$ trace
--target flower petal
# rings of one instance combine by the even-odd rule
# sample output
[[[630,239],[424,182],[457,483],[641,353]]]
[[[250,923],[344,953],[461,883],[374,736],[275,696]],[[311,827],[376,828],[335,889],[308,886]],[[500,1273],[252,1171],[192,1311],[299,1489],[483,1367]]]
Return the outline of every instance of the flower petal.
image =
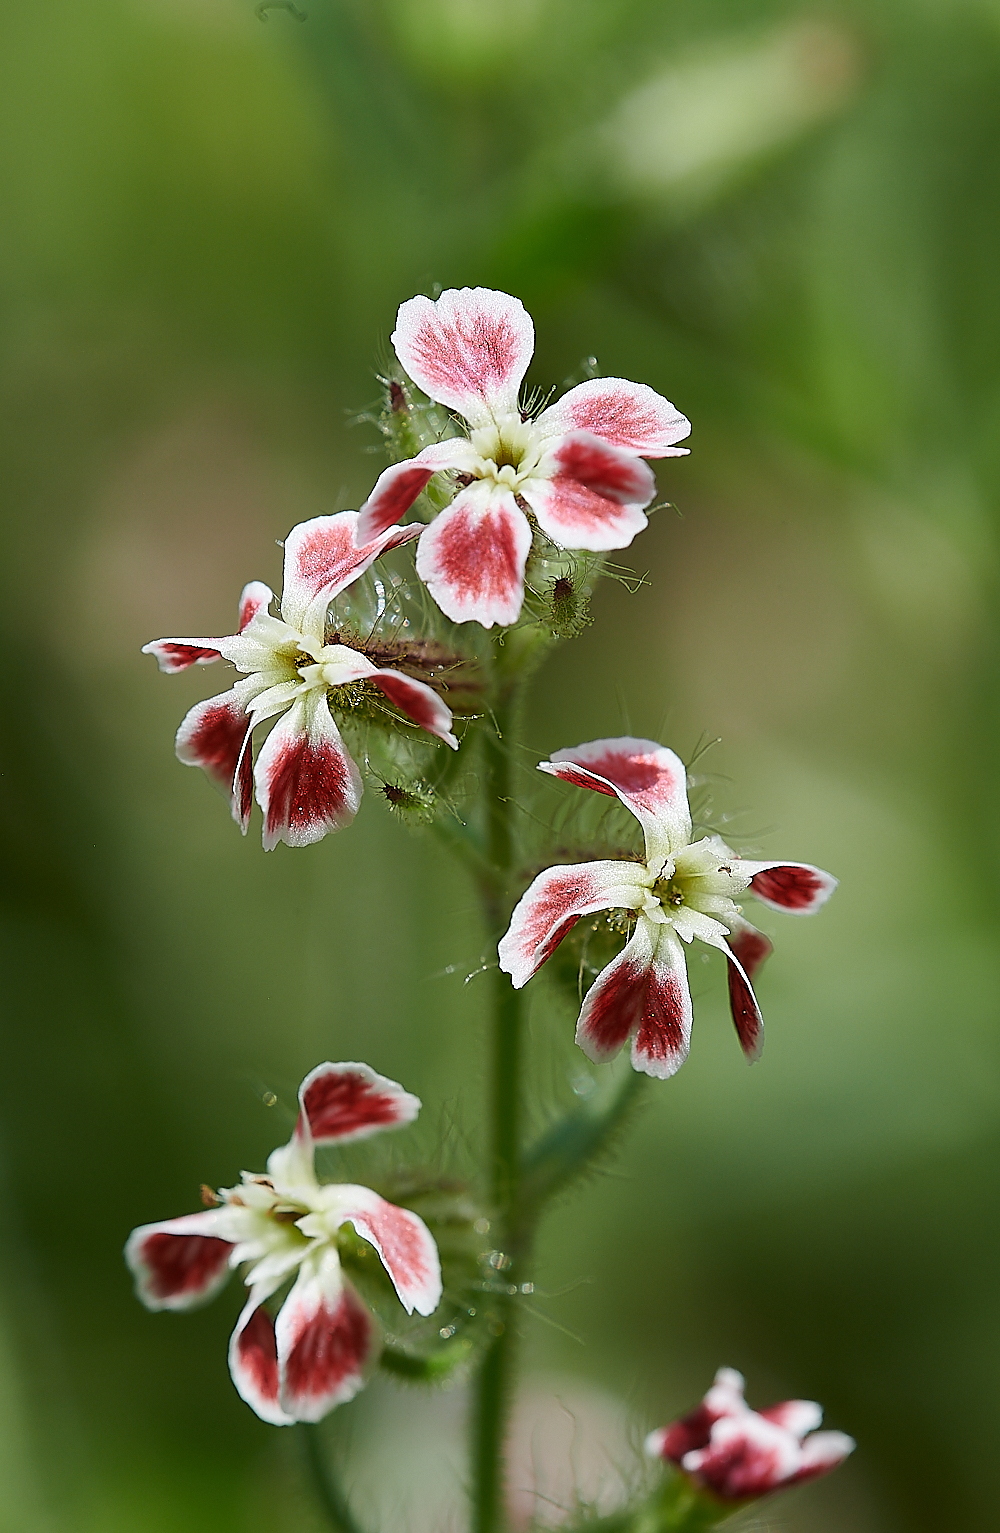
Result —
[[[301,631],[311,634],[322,642],[326,608],[332,599],[362,574],[383,553],[418,536],[423,527],[393,528],[359,544],[357,540],[358,512],[346,511],[333,515],[314,518],[294,527],[285,540],[284,570],[281,610],[283,621]]]
[[[262,1304],[267,1292],[263,1285],[253,1290],[240,1316],[229,1344],[229,1367],[234,1384],[241,1398],[266,1422],[276,1425],[292,1424],[295,1418],[282,1409],[280,1401],[280,1383],[274,1320]]]
[[[359,541],[374,538],[387,527],[398,522],[409,509],[435,473],[448,469],[471,470],[478,461],[478,454],[466,438],[447,438],[425,448],[414,458],[395,464],[384,470],[360,511],[356,534]]]
[[[299,1090],[301,1116],[297,1134],[305,1126],[314,1144],[344,1143],[362,1139],[384,1130],[401,1127],[415,1120],[421,1107],[420,1099],[402,1088],[398,1083],[378,1074],[366,1064],[357,1062],[327,1063],[315,1067],[304,1079]]]
[[[281,840],[290,846],[306,846],[322,839],[327,833],[344,827],[355,817],[363,790],[359,771],[345,747],[327,706],[325,693],[313,691],[300,698],[272,730],[258,756],[254,774],[258,802],[264,814],[263,846],[271,851]]]
[[[458,750],[458,741],[451,729],[453,718],[451,711],[439,696],[428,685],[394,670],[375,670],[368,674],[366,679],[381,691],[393,705],[416,725],[441,739],[453,749]]]
[[[136,1295],[149,1310],[187,1310],[208,1302],[225,1283],[229,1274],[229,1258],[234,1245],[216,1233],[225,1221],[225,1211],[213,1209],[179,1218],[141,1226],[132,1231],[125,1246],[125,1259],[136,1280]]]
[[[187,713],[178,730],[175,741],[175,751],[182,764],[200,767],[231,794],[231,813],[245,834],[250,812],[249,774],[250,770],[249,734],[253,726],[237,696],[232,690],[198,703]]]
[[[497,413],[513,413],[517,407],[518,391],[534,350],[533,322],[517,298],[486,288],[447,290],[434,302],[420,295],[401,304],[391,340],[405,371],[431,398],[461,413],[469,421],[477,425]]]
[[[364,1384],[366,1369],[377,1347],[376,1323],[349,1284],[344,1283],[336,1250],[330,1248],[304,1261],[302,1269],[278,1315],[275,1327],[282,1410],[297,1421],[318,1421],[337,1405],[351,1399]]]
[[[823,1409],[817,1402],[800,1400],[788,1400],[758,1412],[762,1417],[780,1426],[800,1439],[820,1426],[823,1416]]]
[[[431,1314],[440,1302],[442,1290],[440,1263],[436,1244],[423,1220],[414,1213],[388,1202],[370,1189],[360,1186],[337,1186],[337,1211],[341,1220],[352,1223],[358,1234],[375,1247],[407,1313]]]
[[[416,570],[440,609],[455,622],[477,621],[484,627],[513,625],[520,613],[524,595],[523,576],[531,541],[531,528],[510,492],[493,490],[482,482],[468,488],[424,531],[417,549]]]
[[[663,1079],[675,1074],[688,1054],[691,1024],[691,1003],[684,957],[679,941],[667,927],[658,926],[640,915],[633,936],[620,954],[603,970],[586,995],[577,1026],[576,1041],[592,1061],[603,1062],[615,1055],[629,1036],[633,1036],[632,1063],[641,1072]]]
[[[742,967],[748,979],[752,980],[759,967],[773,951],[773,945],[769,938],[750,923],[743,920],[736,921],[729,915],[727,922],[731,929],[728,945]]]
[[[649,1434],[643,1446],[650,1457],[662,1457],[678,1464],[689,1451],[707,1446],[713,1424],[723,1416],[741,1416],[750,1410],[744,1399],[744,1378],[737,1370],[723,1367],[717,1370],[713,1383],[700,1404],[690,1413]]]
[[[838,880],[831,875],[811,865],[800,863],[771,861],[761,862],[747,862],[740,858],[738,866],[741,872],[752,872],[750,891],[765,904],[782,912],[802,915],[815,913],[826,901],[838,885]]]
[[[575,785],[618,797],[642,824],[646,839],[647,859],[653,871],[669,852],[688,844],[692,830],[686,787],[686,768],[674,752],[652,741],[627,736],[594,741],[553,753],[549,761],[539,763],[539,769]]]
[[[763,1018],[748,973],[728,943],[724,945],[728,968],[728,989],[731,1014],[741,1047],[748,1061],[752,1063],[759,1059],[763,1046]]]
[[[693,1450],[684,1455],[680,1466],[721,1499],[740,1500],[763,1496],[787,1484],[799,1467],[801,1447],[793,1436],[749,1409],[745,1415],[723,1417],[712,1426],[709,1444],[705,1448]]]
[[[210,639],[185,639],[171,638],[150,642],[142,647],[141,653],[154,655],[162,672],[169,674],[179,673],[194,665],[208,665],[222,658],[220,651],[215,646],[221,641]]]
[[[625,548],[648,523],[643,509],[655,495],[655,479],[643,460],[606,444],[593,434],[580,432],[565,437],[541,462],[537,472],[521,486],[522,494],[535,513],[540,527],[561,546],[599,551]]]
[[[839,1431],[814,1432],[802,1443],[799,1466],[786,1481],[787,1485],[799,1484],[820,1476],[838,1467],[856,1448],[855,1440],[847,1434]]]
[[[581,917],[594,912],[614,908],[636,909],[641,905],[643,892],[642,871],[635,863],[609,860],[550,867],[536,877],[515,908],[509,927],[498,948],[501,971],[510,975],[515,988],[520,989],[551,955]]]
[[[241,594],[239,606],[237,632],[242,633],[257,614],[262,611],[266,613],[273,598],[273,593],[264,582],[254,581],[247,584]]]
[[[599,378],[587,381],[571,389],[537,418],[536,427],[545,437],[579,429],[590,432],[615,446],[644,457],[685,456],[689,450],[672,445],[690,435],[690,422],[668,401],[648,386],[617,378]]]

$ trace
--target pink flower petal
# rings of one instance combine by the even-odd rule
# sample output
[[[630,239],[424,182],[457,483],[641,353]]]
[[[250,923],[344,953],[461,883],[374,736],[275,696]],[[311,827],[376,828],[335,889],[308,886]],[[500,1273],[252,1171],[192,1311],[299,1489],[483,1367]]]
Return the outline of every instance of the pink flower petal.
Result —
[[[345,511],[333,515],[314,518],[294,527],[285,540],[284,577],[281,605],[282,618],[287,623],[303,631],[310,629],[321,639],[326,607],[333,598],[367,570],[380,555],[420,535],[421,527],[391,528],[357,545],[358,512]]]
[[[231,690],[195,705],[184,718],[176,735],[175,746],[177,757],[183,764],[200,767],[230,793],[233,817],[245,833],[250,811],[248,775],[250,771],[249,735],[252,725],[235,693]]]
[[[714,1424],[708,1446],[685,1455],[682,1461],[684,1470],[722,1499],[735,1500],[755,1498],[768,1494],[786,1483],[798,1467],[799,1445],[793,1437],[749,1410],[744,1416],[723,1418]]]
[[[815,913],[826,901],[837,886],[838,880],[831,875],[811,865],[785,862],[746,862],[741,859],[738,864],[740,871],[754,871],[749,890],[765,904],[782,912],[802,915]]]
[[[229,1345],[229,1365],[234,1384],[241,1398],[267,1423],[277,1425],[292,1424],[295,1418],[282,1409],[280,1401],[280,1383],[274,1320],[261,1303],[266,1294],[254,1290],[238,1320]]]
[[[664,858],[670,850],[687,845],[692,829],[687,797],[685,767],[674,752],[651,741],[627,736],[596,741],[554,752],[549,761],[539,763],[539,769],[574,785],[618,797],[643,825],[650,865]]]
[[[687,1452],[707,1446],[713,1424],[723,1416],[741,1416],[749,1410],[744,1399],[744,1378],[738,1371],[730,1368],[720,1368],[716,1373],[713,1383],[700,1404],[691,1412],[649,1435],[644,1443],[649,1456],[664,1458],[679,1464]]]
[[[241,594],[238,616],[238,633],[243,633],[254,617],[261,611],[266,613],[273,598],[273,593],[267,585],[258,581],[247,583]]]
[[[455,622],[478,621],[484,628],[513,625],[520,613],[524,595],[523,578],[532,534],[527,520],[508,491],[492,491],[487,484],[477,484],[459,494],[453,503],[423,532],[417,551],[416,570],[440,609]]]
[[[535,878],[513,912],[509,928],[498,948],[501,971],[510,975],[515,988],[521,988],[554,952],[559,944],[583,915],[612,908],[638,908],[642,900],[641,871],[636,864],[610,860],[550,867]]]
[[[453,749],[458,750],[458,741],[451,729],[453,719],[451,711],[434,690],[422,682],[392,670],[376,670],[368,674],[366,679],[379,689],[393,705],[416,725],[441,739]]]
[[[176,674],[194,665],[208,665],[222,658],[220,651],[214,645],[220,641],[208,639],[172,639],[153,641],[143,646],[141,653],[154,655],[162,672],[169,674]]]
[[[519,388],[534,350],[533,322],[518,299],[492,289],[466,289],[444,291],[435,303],[421,295],[401,304],[392,341],[398,357],[409,376],[433,399],[457,411],[475,425],[498,413],[515,413]]]
[[[732,928],[728,943],[730,949],[741,965],[748,979],[752,981],[759,967],[773,951],[773,944],[766,935],[748,922],[741,920],[736,924],[731,917],[726,920]]]
[[[856,1443],[849,1435],[838,1431],[816,1432],[806,1438],[802,1445],[799,1466],[785,1482],[789,1486],[816,1478],[838,1467],[855,1449]]]
[[[755,1062],[760,1056],[763,1046],[763,1018],[747,972],[731,947],[727,945],[725,949],[728,969],[728,991],[732,1018],[742,1050],[750,1063]]]
[[[615,446],[644,457],[685,456],[688,450],[672,445],[690,435],[690,423],[671,403],[647,386],[616,378],[599,378],[584,382],[570,390],[537,418],[537,427],[545,435],[556,435],[575,430],[590,432]]]
[[[290,846],[306,846],[347,825],[356,815],[363,789],[360,775],[331,717],[324,693],[312,692],[300,698],[272,730],[258,756],[254,775],[258,802],[264,814],[263,846],[270,851],[282,840]]]
[[[642,508],[649,504],[655,492],[655,481],[647,465],[640,459],[612,447],[587,432],[566,436],[541,463],[537,474],[524,483],[522,494],[534,511],[541,529],[563,547],[600,551],[627,547],[648,522]]]
[[[470,469],[477,460],[477,454],[466,438],[447,438],[424,449],[414,458],[391,466],[382,473],[360,511],[356,534],[359,541],[373,539],[386,528],[398,522],[411,506],[435,473],[449,469]]]
[[[397,1083],[378,1074],[365,1063],[347,1062],[337,1064],[325,1063],[314,1068],[303,1081],[298,1093],[302,1116],[297,1131],[302,1135],[303,1119],[314,1144],[343,1143],[366,1138],[380,1131],[404,1126],[416,1118],[421,1106],[420,1099],[406,1091]]]
[[[280,1401],[283,1412],[298,1421],[318,1421],[337,1405],[351,1399],[364,1384],[366,1371],[377,1347],[377,1333],[373,1319],[352,1288],[342,1278],[336,1253],[330,1248],[317,1258],[307,1258],[277,1318],[275,1327],[280,1381]]]
[[[800,1400],[789,1400],[764,1409],[759,1412],[761,1416],[788,1431],[800,1439],[820,1426],[823,1415],[822,1407],[817,1402]]]
[[[440,1302],[442,1290],[440,1263],[436,1244],[425,1224],[416,1214],[386,1201],[373,1191],[362,1186],[342,1186],[337,1189],[344,1199],[342,1218],[352,1223],[359,1235],[375,1247],[407,1313],[431,1314]]]
[[[658,926],[639,916],[634,934],[622,952],[603,970],[586,995],[577,1026],[576,1041],[592,1061],[605,1062],[614,1056],[629,1037],[633,1037],[632,1060],[634,1069],[663,1080],[679,1070],[688,1054],[691,1025],[691,1003],[683,954],[678,939],[665,927]]]
[[[229,1257],[234,1245],[215,1233],[224,1219],[219,1210],[208,1211],[143,1226],[132,1231],[125,1248],[125,1259],[136,1280],[136,1294],[150,1310],[187,1310],[207,1302],[221,1289],[229,1275]]]

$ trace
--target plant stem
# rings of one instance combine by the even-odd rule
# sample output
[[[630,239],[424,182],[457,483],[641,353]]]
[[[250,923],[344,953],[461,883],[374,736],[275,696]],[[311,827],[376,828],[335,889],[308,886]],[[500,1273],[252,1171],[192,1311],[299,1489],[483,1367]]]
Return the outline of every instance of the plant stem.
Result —
[[[525,1253],[523,1240],[515,1247],[515,1218],[521,1174],[520,1140],[522,1023],[521,995],[498,969],[491,976],[492,1047],[490,1101],[490,1184],[494,1221],[494,1246],[504,1254],[504,1277],[512,1284]],[[494,1335],[479,1374],[473,1420],[473,1533],[499,1533],[505,1526],[504,1450],[512,1391],[513,1353],[516,1340],[513,1307],[507,1294],[497,1294],[494,1309]],[[496,708],[496,731],[484,739],[484,778],[487,843],[490,871],[480,882],[484,916],[492,941],[500,937],[509,911],[509,886],[514,860],[511,807],[511,737],[517,701],[511,690]]]
[[[334,1533],[364,1533],[353,1514],[346,1498],[333,1478],[330,1468],[322,1449],[322,1436],[318,1425],[302,1423],[297,1427],[316,1497]]]

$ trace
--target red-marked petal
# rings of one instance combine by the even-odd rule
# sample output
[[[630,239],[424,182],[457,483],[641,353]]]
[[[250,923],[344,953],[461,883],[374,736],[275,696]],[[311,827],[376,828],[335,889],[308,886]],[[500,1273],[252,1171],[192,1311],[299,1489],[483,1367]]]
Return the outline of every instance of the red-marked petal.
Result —
[[[366,1138],[380,1131],[404,1126],[415,1120],[421,1105],[419,1098],[404,1090],[398,1083],[380,1075],[363,1062],[323,1063],[307,1074],[299,1090],[299,1099],[312,1141],[316,1144],[351,1141]]]
[[[652,741],[627,737],[600,740],[554,752],[550,760],[539,764],[539,769],[575,785],[618,797],[642,824],[645,833],[648,859],[652,866],[672,849],[686,845],[690,839],[691,822],[687,796],[685,767],[674,752]]]
[[[458,749],[458,742],[451,729],[453,719],[451,711],[439,696],[428,686],[397,671],[381,670],[369,673],[366,679],[379,689],[394,706],[415,724],[444,741],[453,749]]]
[[[725,1416],[742,1416],[750,1410],[743,1399],[744,1379],[738,1371],[728,1368],[719,1368],[713,1383],[700,1404],[691,1412],[649,1435],[644,1443],[649,1456],[664,1458],[679,1464],[688,1452],[707,1446],[714,1423]]]
[[[274,727],[259,754],[254,772],[258,802],[264,814],[263,846],[270,851],[282,840],[290,846],[306,846],[349,824],[358,810],[363,789],[360,775],[330,715],[324,693],[315,692],[298,699],[286,716]]]
[[[466,438],[449,438],[424,448],[417,457],[391,466],[380,475],[371,494],[360,510],[356,534],[359,541],[374,538],[386,528],[398,522],[405,514],[435,473],[448,469],[470,469],[478,456]]]
[[[782,1427],[801,1439],[821,1425],[823,1414],[822,1408],[817,1402],[801,1400],[789,1400],[764,1409],[759,1412],[762,1417]]]
[[[196,704],[183,719],[174,743],[177,757],[183,764],[200,767],[230,793],[233,817],[245,832],[249,811],[247,775],[250,769],[249,736],[252,722],[232,690]]]
[[[721,1418],[712,1428],[709,1444],[705,1448],[691,1451],[684,1456],[681,1466],[699,1482],[725,1501],[762,1497],[786,1484],[799,1466],[800,1451],[797,1441],[789,1434],[752,1411],[748,1411],[743,1416]]]
[[[475,620],[485,627],[510,625],[518,619],[523,601],[523,576],[531,541],[531,529],[510,492],[492,492],[487,485],[474,485],[464,492],[424,531],[417,549],[416,571],[443,612],[455,622]]]
[[[255,1291],[247,1302],[231,1338],[229,1349],[229,1365],[234,1384],[239,1394],[264,1421],[276,1425],[292,1424],[295,1418],[282,1409],[280,1401],[280,1382],[274,1321],[260,1300],[267,1295]]]
[[[676,1073],[688,1055],[691,1026],[691,1002],[681,944],[667,928],[658,926],[639,916],[634,934],[622,952],[604,969],[586,995],[577,1026],[576,1041],[595,1063],[611,1059],[631,1035],[633,1067],[640,1071],[663,1080]]]
[[[386,1201],[370,1189],[358,1186],[342,1186],[337,1189],[339,1211],[343,1220],[351,1222],[358,1233],[375,1247],[407,1313],[431,1314],[440,1302],[442,1289],[440,1263],[436,1244],[425,1224],[416,1214]]]
[[[281,607],[282,619],[292,626],[322,639],[326,607],[333,598],[364,573],[381,554],[420,535],[422,527],[390,528],[358,545],[358,512],[346,511],[333,515],[314,518],[294,527],[285,540],[284,574]]]
[[[763,1046],[763,1019],[748,974],[732,949],[727,947],[728,989],[731,1014],[741,1047],[749,1062],[755,1062],[760,1056]]]
[[[856,1443],[849,1435],[839,1431],[816,1432],[806,1438],[801,1447],[799,1466],[785,1482],[789,1486],[802,1483],[820,1476],[838,1467],[854,1450]]]
[[[519,300],[504,293],[482,288],[444,291],[435,303],[421,295],[401,304],[391,341],[406,372],[431,398],[457,411],[474,423],[488,418],[491,413],[513,413],[517,407],[518,390],[533,353],[534,335],[532,321]]]
[[[673,445],[690,434],[690,423],[670,402],[647,386],[616,378],[601,378],[587,381],[570,390],[537,418],[537,427],[546,436],[577,430],[587,431],[618,447],[645,457],[685,455],[687,450]]]
[[[523,485],[523,494],[534,511],[542,529],[561,546],[599,551],[626,547],[648,523],[641,507],[648,505],[655,492],[655,481],[649,467],[639,458],[611,446],[589,433],[580,432],[561,438],[541,462],[537,473]]]
[[[553,866],[537,876],[516,906],[507,932],[499,944],[500,970],[510,975],[515,988],[521,988],[555,951],[559,944],[583,915],[611,908],[638,908],[642,901],[641,869],[634,863],[610,860],[578,864]]]
[[[220,641],[209,639],[162,639],[143,645],[141,653],[154,655],[162,672],[169,674],[179,673],[194,665],[208,665],[222,658],[220,651],[214,646]]]
[[[239,604],[237,633],[242,633],[257,614],[262,611],[266,613],[274,595],[268,586],[261,582],[255,581],[249,583],[244,587]]]
[[[317,1421],[339,1404],[351,1399],[364,1384],[365,1374],[378,1344],[375,1322],[350,1285],[343,1282],[336,1253],[330,1249],[317,1259],[308,1259],[278,1315],[275,1328],[281,1389],[280,1404],[288,1415],[299,1421]]]
[[[741,965],[748,979],[752,981],[757,971],[773,950],[773,945],[767,936],[749,923],[744,921],[734,922],[733,917],[727,917],[727,922],[732,928],[728,943],[730,949]]]
[[[811,865],[787,862],[748,862],[740,859],[738,866],[740,871],[753,872],[749,890],[765,904],[781,912],[803,915],[815,913],[826,901],[837,886],[838,880],[831,875]]]
[[[229,1273],[228,1260],[234,1245],[215,1234],[223,1219],[218,1210],[207,1211],[139,1227],[132,1232],[125,1247],[125,1259],[136,1280],[136,1294],[150,1310],[186,1310],[208,1302],[226,1281]]]

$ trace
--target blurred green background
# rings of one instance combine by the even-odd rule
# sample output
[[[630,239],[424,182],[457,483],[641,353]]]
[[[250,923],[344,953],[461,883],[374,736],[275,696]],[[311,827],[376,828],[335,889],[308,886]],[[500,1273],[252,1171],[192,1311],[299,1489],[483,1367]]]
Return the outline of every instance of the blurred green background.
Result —
[[[767,851],[829,866],[843,886],[817,921],[764,920],[779,946],[759,985],[769,1031],[763,1062],[747,1072],[724,1012],[720,971],[698,973],[692,1059],[652,1100],[615,1168],[558,1210],[539,1256],[544,1315],[525,1334],[529,1365],[580,1432],[587,1411],[632,1436],[690,1405],[722,1362],[745,1370],[754,1404],[804,1393],[861,1443],[848,1467],[747,1522],[802,1533],[902,1533],[992,1526],[996,1506],[998,1073],[996,900],[997,570],[1000,463],[1000,0],[311,0],[258,17],[250,0],[5,0],[0,58],[0,477],[4,499],[2,788],[4,1064],[0,1366],[0,1525],[5,1533],[277,1533],[313,1527],[294,1436],[261,1425],[233,1393],[224,1362],[238,1291],[194,1316],[148,1315],[134,1302],[119,1250],[130,1226],[197,1207],[197,1188],[259,1165],[286,1130],[262,1093],[291,1100],[299,1077],[321,1058],[366,1058],[479,1136],[485,1038],[473,970],[483,942],[470,892],[436,850],[391,824],[371,793],[353,829],[303,853],[241,841],[216,795],[172,758],[172,731],[207,677],[159,678],[138,647],[159,634],[225,632],[244,580],[280,581],[279,539],[296,520],[358,504],[382,463],[374,432],[348,424],[376,395],[373,373],[401,300],[436,283],[516,291],[535,317],[539,350],[528,382],[559,381],[593,353],[604,372],[649,381],[693,418],[692,456],[660,472],[666,509],[625,559],[651,580],[639,593],[603,587],[593,628],[550,660],[536,687],[528,743],[539,753],[628,727],[690,754],[702,733],[723,738],[703,767]],[[460,1397],[402,1396],[379,1384],[332,1419],[331,1434],[356,1441],[359,1501],[389,1529],[451,1528],[459,1478],[440,1445],[460,1425]]]

